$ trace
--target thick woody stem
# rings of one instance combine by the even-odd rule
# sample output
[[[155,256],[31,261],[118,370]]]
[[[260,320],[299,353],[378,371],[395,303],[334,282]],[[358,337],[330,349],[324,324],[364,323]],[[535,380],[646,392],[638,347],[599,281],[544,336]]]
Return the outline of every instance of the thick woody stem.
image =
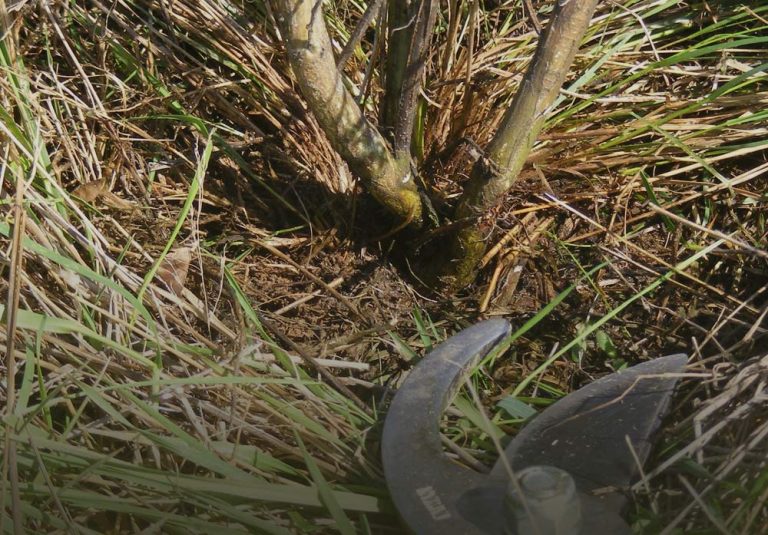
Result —
[[[367,120],[352,96],[345,87],[341,75],[337,69],[324,19],[321,0],[275,0],[272,4],[283,34],[291,65],[302,94],[314,116],[334,147],[377,200],[403,221],[421,221],[421,201],[407,160],[395,158],[383,137]]]
[[[418,102],[423,84],[424,72],[429,54],[429,48],[437,17],[438,5],[437,0],[390,0],[388,14],[388,49],[385,68],[385,92],[382,102],[381,124],[388,136],[392,138],[395,154],[398,159],[409,158]]]
[[[421,0],[414,15],[413,30],[410,40],[410,44],[402,85],[394,134],[394,147],[396,155],[410,154],[417,105],[419,100],[432,33],[435,25],[438,8],[436,0]]]
[[[416,0],[388,0],[387,7],[387,50],[384,59],[384,93],[380,103],[379,125],[389,140],[394,138],[395,129],[398,121],[400,102],[403,89],[415,19],[415,12]]]
[[[502,200],[516,180],[543,125],[550,107],[553,103],[568,73],[581,41],[588,27],[598,0],[557,0],[552,17],[538,45],[534,57],[514,98],[484,156],[477,161],[472,170],[470,179],[456,209],[455,219],[476,218]],[[456,236],[451,247],[452,260],[445,270],[453,287],[465,286],[474,278],[478,264],[486,248],[483,226],[479,223],[461,230]]]

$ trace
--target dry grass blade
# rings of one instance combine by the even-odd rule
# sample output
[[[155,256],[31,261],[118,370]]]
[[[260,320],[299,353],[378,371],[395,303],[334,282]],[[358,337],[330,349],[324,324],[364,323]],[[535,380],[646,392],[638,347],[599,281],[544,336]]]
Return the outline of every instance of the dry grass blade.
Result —
[[[5,353],[6,357],[6,399],[4,420],[5,432],[3,463],[3,488],[7,480],[10,482],[11,504],[11,514],[15,533],[25,533],[23,511],[21,506],[20,485],[18,467],[17,444],[11,437],[10,431],[16,426],[16,404],[17,388],[15,379],[16,375],[16,342],[18,322],[18,309],[24,268],[23,263],[23,238],[25,234],[26,210],[24,201],[27,183],[23,176],[17,181],[12,213],[14,217],[13,233],[11,239],[10,269],[9,271],[7,305],[4,310],[4,320],[6,327]],[[0,518],[4,518],[7,511],[4,503]],[[5,492],[3,492],[3,501],[5,501]],[[34,165],[32,175],[34,176]]]

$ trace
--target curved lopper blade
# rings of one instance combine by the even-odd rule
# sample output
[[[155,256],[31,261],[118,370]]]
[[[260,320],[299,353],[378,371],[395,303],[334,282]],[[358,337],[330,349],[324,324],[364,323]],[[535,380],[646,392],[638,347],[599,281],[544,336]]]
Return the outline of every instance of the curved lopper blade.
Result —
[[[508,524],[508,513],[505,509],[504,498],[509,479],[500,459],[490,474],[481,474],[456,465],[443,454],[439,430],[441,416],[463,382],[481,358],[500,343],[511,332],[508,322],[496,319],[478,323],[444,342],[420,362],[397,393],[388,412],[382,439],[382,455],[387,484],[398,511],[409,527],[417,534],[503,534]],[[534,465],[551,465],[567,471],[573,478],[581,501],[583,533],[630,533],[620,514],[626,502],[621,491],[635,478],[651,447],[650,439],[669,403],[679,373],[687,364],[684,354],[656,359],[605,377],[560,400],[541,413],[512,440],[504,453],[515,471]]]

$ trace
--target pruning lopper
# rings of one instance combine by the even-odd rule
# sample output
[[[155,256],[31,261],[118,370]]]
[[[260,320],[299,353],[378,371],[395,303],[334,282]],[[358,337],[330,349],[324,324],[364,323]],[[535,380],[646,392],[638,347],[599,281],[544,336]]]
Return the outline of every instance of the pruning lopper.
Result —
[[[402,519],[414,533],[449,535],[493,534],[539,535],[630,534],[631,530],[620,514],[628,503],[624,492],[638,474],[650,452],[652,436],[668,406],[679,374],[685,368],[687,356],[680,354],[655,359],[602,378],[552,404],[532,420],[509,443],[498,462],[487,475],[457,465],[443,453],[439,428],[441,415],[478,362],[509,335],[512,327],[503,319],[483,321],[451,337],[426,356],[413,370],[393,399],[385,421],[382,444],[384,472],[389,490]]]

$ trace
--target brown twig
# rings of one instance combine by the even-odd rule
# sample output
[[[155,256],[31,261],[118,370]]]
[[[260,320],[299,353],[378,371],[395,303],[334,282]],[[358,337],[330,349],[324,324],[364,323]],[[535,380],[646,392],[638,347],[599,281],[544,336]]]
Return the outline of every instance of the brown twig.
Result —
[[[530,19],[536,33],[541,34],[542,30],[542,26],[539,20],[535,10],[532,4],[531,0],[523,0],[523,2],[525,9],[528,13]]]
[[[339,71],[343,70],[345,65],[353,53],[356,47],[362,38],[365,32],[379,13],[383,5],[383,0],[373,0],[368,6],[362,17],[356,26],[349,39],[345,45],[337,61],[337,67]]]

